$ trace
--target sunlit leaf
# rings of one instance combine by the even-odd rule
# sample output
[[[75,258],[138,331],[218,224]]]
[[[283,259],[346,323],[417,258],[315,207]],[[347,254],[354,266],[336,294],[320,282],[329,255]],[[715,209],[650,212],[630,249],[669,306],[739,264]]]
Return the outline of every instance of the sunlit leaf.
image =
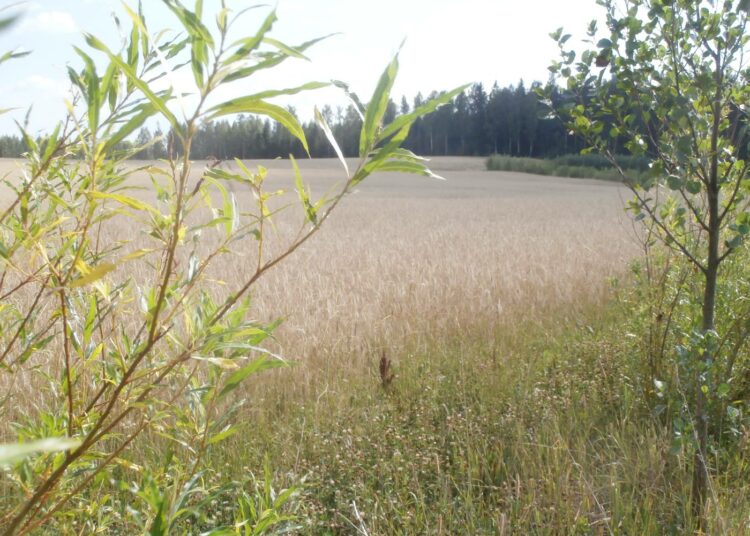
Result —
[[[438,179],[445,180],[444,178],[434,173],[422,163],[415,162],[391,160],[380,164],[375,168],[376,171],[383,172],[395,172],[416,174]]]
[[[150,102],[148,106],[144,106],[140,112],[134,115],[115,132],[109,136],[103,146],[103,150],[105,154],[109,153],[113,149],[128,136],[144,125],[147,119],[156,113],[156,109]]]
[[[269,369],[282,367],[286,366],[286,362],[266,356],[262,356],[249,364],[233,373],[226,381],[219,395],[220,400],[238,387],[245,379],[254,374]]]
[[[232,426],[228,426],[227,428],[220,432],[210,437],[206,444],[210,444],[209,445],[217,443],[234,435],[240,430],[236,427]]]
[[[235,370],[239,368],[239,364],[238,360],[232,359],[213,357],[206,357],[195,355],[191,356],[191,358],[201,361],[205,361],[225,370]]]
[[[224,81],[229,82],[245,78],[259,71],[271,68],[281,63],[292,56],[282,52],[275,54],[247,67],[240,68],[227,71],[223,78]],[[308,41],[293,48],[299,52],[302,52],[313,45],[335,34],[331,34]]]
[[[35,453],[46,453],[70,450],[80,446],[80,440],[64,437],[58,437],[56,438],[48,438],[30,442],[10,444],[0,444],[0,466],[7,466]]]
[[[208,46],[214,47],[214,41],[210,32],[201,21],[198,13],[192,12],[186,8],[177,0],[162,0],[165,5],[175,14],[182,24],[185,29],[193,38],[205,42]]]
[[[71,288],[78,288],[93,283],[97,281],[109,273],[116,269],[116,265],[111,263],[102,263],[91,268],[87,267],[82,261],[79,261],[76,267],[84,275],[70,282],[68,286]]]
[[[141,211],[148,211],[158,213],[157,209],[151,206],[146,203],[126,195],[97,191],[90,191],[86,193],[91,197],[98,199],[108,199],[116,201],[131,208]]]
[[[293,57],[309,61],[307,57],[297,50],[276,39],[268,37],[263,38],[263,43],[271,45],[278,49],[287,55]]]
[[[275,97],[285,95],[291,95],[306,91],[329,87],[332,84],[325,82],[310,82],[300,86],[276,90],[269,90],[241,97],[232,101],[228,101],[223,104],[230,104],[235,102],[250,101]]]
[[[254,36],[237,41],[232,45],[240,47],[228,59],[224,61],[224,64],[228,64],[245,58],[259,47],[266,33],[272,28],[274,23],[278,20],[275,10],[272,10],[266,17],[258,30]]]
[[[372,148],[379,133],[380,126],[388,104],[390,93],[398,71],[398,55],[397,53],[384,71],[381,76],[374,92],[367,106],[360,135],[359,152],[360,157],[365,156],[368,151]]]
[[[1,64],[8,60],[13,59],[24,57],[32,53],[30,51],[10,51],[0,55],[0,64]]]
[[[300,171],[295,158],[290,153],[289,157],[292,163],[295,176],[295,185],[300,201],[303,206],[307,220],[314,225],[317,225],[317,215],[315,209],[311,203],[309,195],[303,183]]]
[[[292,113],[282,107],[252,98],[239,98],[217,105],[207,111],[208,119],[214,119],[218,117],[231,114],[244,113],[263,115],[271,118],[279,123],[301,142],[306,152],[309,152],[307,141],[303,129]]]
[[[401,129],[407,124],[412,123],[417,119],[431,113],[441,106],[449,102],[459,94],[466,90],[469,86],[468,84],[456,88],[448,92],[442,94],[426,102],[408,114],[401,115],[395,118],[393,122],[386,126],[381,134],[381,138],[386,138]]]
[[[127,77],[169,122],[173,128],[179,132],[181,128],[176,118],[166,106],[166,100],[159,97],[149,88],[147,83],[140,79],[129,65],[124,62],[119,56],[114,54],[99,40],[91,34],[86,34],[86,39],[90,46],[103,52],[109,57],[111,61],[117,65]]]
[[[350,89],[349,85],[342,81],[338,80],[331,80],[332,84],[336,87],[343,90],[354,106],[355,111],[357,112],[360,118],[364,121],[364,115],[366,108],[357,95]]]
[[[339,160],[342,164],[346,172],[347,177],[349,177],[350,173],[342,151],[324,117],[316,106],[314,109],[314,114],[315,120],[318,125],[323,131],[327,139],[333,148]]]

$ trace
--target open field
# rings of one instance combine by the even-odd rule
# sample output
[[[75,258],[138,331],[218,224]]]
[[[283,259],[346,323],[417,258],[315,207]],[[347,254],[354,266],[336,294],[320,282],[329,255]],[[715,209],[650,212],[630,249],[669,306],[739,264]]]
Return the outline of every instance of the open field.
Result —
[[[329,354],[347,355],[347,362],[337,364],[348,368],[373,355],[366,350],[373,344],[397,353],[406,340],[431,337],[436,332],[456,332],[470,328],[532,320],[552,311],[565,310],[574,316],[577,308],[605,299],[608,278],[624,273],[628,260],[638,253],[635,235],[622,206],[629,193],[625,189],[606,183],[484,171],[481,159],[434,159],[434,171],[446,177],[446,182],[406,175],[376,175],[367,180],[343,204],[324,229],[289,262],[268,275],[254,294],[258,311],[265,316],[283,315],[287,320],[278,335],[283,354],[317,362],[316,366],[331,367]],[[341,176],[335,161],[301,162],[303,176],[315,195],[328,189],[331,177]],[[264,162],[283,185],[291,175],[288,162]],[[241,261],[229,270],[240,270]]]
[[[277,334],[280,353],[306,362],[320,358],[319,366],[330,366],[326,355],[344,350],[356,364],[366,353],[363,348],[385,344],[394,352],[408,339],[427,337],[437,331],[454,331],[474,326],[533,320],[548,312],[562,310],[571,315],[593,302],[599,303],[606,297],[607,279],[622,274],[629,260],[639,252],[635,233],[623,206],[630,193],[623,187],[605,182],[486,171],[483,158],[434,158],[432,168],[447,181],[399,174],[378,174],[368,179],[349,196],[319,234],[296,253],[294,258],[271,271],[254,292],[255,310],[261,319],[286,318]],[[300,161],[303,178],[315,197],[335,187],[346,176],[336,159]],[[284,160],[247,162],[269,168],[267,190],[288,189],[288,201],[295,202],[290,161]],[[232,282],[255,260],[253,251],[235,251],[234,262],[224,263],[214,276]],[[292,206],[277,225],[279,243],[283,243],[301,209]],[[148,181],[144,174],[135,176],[132,186],[145,188],[139,194],[150,198]],[[130,236],[127,221],[108,237],[112,242]],[[7,160],[0,163],[0,175],[18,168],[18,162]],[[240,205],[250,202],[250,192],[234,189]],[[193,173],[197,176],[205,163],[195,162]]]
[[[393,174],[372,176],[347,198],[317,235],[254,286],[252,314],[261,321],[284,318],[268,347],[296,365],[250,378],[242,395],[248,401],[240,411],[240,432],[209,449],[204,487],[219,487],[229,479],[256,482],[267,459],[275,488],[304,484],[285,510],[299,520],[298,534],[663,534],[667,527],[677,533],[689,523],[689,480],[686,456],[671,453],[672,435],[648,410],[638,369],[640,343],[636,329],[611,298],[628,286],[612,284],[613,280],[630,281],[627,265],[641,255],[637,229],[622,208],[630,193],[617,183],[484,170],[483,158],[434,158],[431,168],[447,181]],[[717,510],[711,515],[732,534],[748,526],[742,510],[750,502],[745,463],[732,461],[715,486]],[[336,160],[300,161],[303,177],[315,197],[345,178]],[[257,262],[255,249],[237,249],[209,275],[231,284]],[[132,462],[160,467],[166,447],[158,433],[148,432],[125,456]],[[193,521],[202,530],[231,523],[237,497],[229,496],[204,508]],[[248,162],[268,168],[267,190],[287,189],[290,203],[296,203],[289,161]],[[8,415],[29,410],[39,403],[31,376],[12,385],[14,405]],[[281,249],[301,219],[300,207],[293,206],[277,219],[271,237]],[[127,533],[129,494],[112,489],[112,508]],[[125,221],[106,232],[109,242],[132,238],[136,228]],[[153,198],[145,173],[132,175],[137,197]],[[389,359],[396,379],[385,386],[377,369],[381,356]],[[139,471],[124,463],[118,474],[122,482],[138,482]],[[251,203],[249,192],[233,188],[241,208]],[[144,278],[148,272],[131,269],[114,276]],[[10,172],[18,164],[4,160],[0,169]],[[73,507],[86,508],[84,495]],[[205,163],[195,162],[196,177]]]
[[[435,332],[456,332],[480,326],[491,332],[496,325],[533,321],[559,310],[573,318],[579,310],[607,299],[608,278],[621,275],[639,249],[630,217],[622,210],[630,192],[621,186],[604,182],[485,171],[483,158],[434,158],[431,168],[446,181],[399,174],[377,174],[358,186],[315,238],[261,281],[254,294],[255,309],[261,319],[286,318],[277,335],[279,351],[287,357],[305,362],[304,376],[322,368],[370,366],[370,359],[382,346],[397,354],[406,342],[433,337]],[[300,161],[303,178],[315,197],[328,191],[345,177],[338,160]],[[295,201],[289,160],[248,162],[268,168],[267,190],[281,188],[290,191],[290,203]],[[237,251],[235,263],[223,265],[216,277],[231,281],[246,269],[252,254]],[[292,207],[276,228],[281,242],[284,238],[301,209]],[[235,192],[241,205],[251,195],[237,188]],[[330,355],[346,356],[346,363],[331,363]]]

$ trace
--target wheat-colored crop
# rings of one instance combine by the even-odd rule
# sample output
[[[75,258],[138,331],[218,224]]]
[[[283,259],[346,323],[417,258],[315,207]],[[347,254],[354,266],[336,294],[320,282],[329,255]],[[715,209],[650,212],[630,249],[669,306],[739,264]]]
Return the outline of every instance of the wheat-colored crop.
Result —
[[[286,318],[276,334],[278,352],[305,365],[292,373],[296,380],[282,382],[288,388],[328,378],[338,370],[372,370],[382,348],[397,354],[406,346],[458,331],[496,330],[509,323],[530,322],[556,311],[568,316],[607,297],[608,278],[621,275],[638,249],[630,219],[623,209],[628,190],[613,183],[483,171],[483,161],[475,158],[436,158],[431,165],[446,181],[403,175],[376,175],[367,180],[348,198],[316,237],[259,283],[253,295],[259,319]],[[343,176],[334,160],[300,162],[306,183],[320,196]],[[215,276],[231,282],[254,260],[253,254],[237,250],[234,263],[223,264]],[[291,188],[291,167],[288,161],[260,162],[270,169],[270,187]],[[295,227],[288,213],[276,226],[280,240]],[[302,210],[292,206],[291,211],[298,217]]]
[[[382,174],[371,177],[348,196],[317,236],[259,281],[253,293],[254,309],[258,320],[286,319],[276,333],[272,349],[304,366],[282,372],[285,388],[294,390],[329,380],[338,371],[346,369],[348,374],[372,369],[372,361],[384,348],[392,355],[417,342],[464,330],[491,332],[509,323],[531,322],[555,310],[569,315],[607,296],[607,278],[621,274],[638,249],[628,217],[622,210],[627,189],[612,183],[485,171],[479,158],[436,158],[431,165],[446,181],[404,175]],[[258,261],[253,240],[246,240],[217,266],[210,275],[230,287]],[[345,174],[336,160],[300,161],[303,177],[317,197],[344,180]],[[288,193],[279,203],[294,202],[291,164],[287,160],[248,162],[268,168],[267,190],[285,189]],[[281,250],[301,221],[301,208],[292,205],[270,228],[270,250]],[[137,232],[134,222],[121,221],[109,226],[103,238],[108,241],[131,240]],[[119,275],[147,279],[147,266],[132,264]],[[233,190],[241,207],[252,207],[251,193],[236,185]],[[145,173],[133,175],[133,185],[143,187],[137,195],[151,197]],[[205,164],[199,162],[194,165],[194,182]],[[5,162],[4,168],[17,167],[14,162]]]

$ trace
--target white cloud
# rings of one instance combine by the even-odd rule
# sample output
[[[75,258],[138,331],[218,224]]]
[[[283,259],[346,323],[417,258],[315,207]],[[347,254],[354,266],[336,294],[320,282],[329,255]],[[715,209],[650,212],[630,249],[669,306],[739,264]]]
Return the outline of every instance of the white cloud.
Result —
[[[37,32],[67,34],[77,33],[79,28],[71,14],[63,11],[38,11],[24,19],[18,29],[23,32]]]

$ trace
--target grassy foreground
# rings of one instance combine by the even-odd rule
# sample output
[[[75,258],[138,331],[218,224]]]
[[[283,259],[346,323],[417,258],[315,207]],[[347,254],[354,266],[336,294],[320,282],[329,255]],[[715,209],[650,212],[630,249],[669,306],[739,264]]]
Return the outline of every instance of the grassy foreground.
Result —
[[[415,337],[396,350],[387,343],[373,344],[359,358],[360,366],[345,366],[354,357],[343,352],[327,356],[334,364],[326,375],[303,368],[326,366],[319,362],[263,374],[248,385],[239,414],[240,430],[209,450],[199,487],[186,493],[187,483],[173,491],[196,509],[173,528],[176,534],[213,534],[214,527],[234,524],[239,509],[256,509],[256,525],[238,528],[236,534],[263,534],[262,519],[268,512],[280,533],[321,535],[510,534],[558,535],[621,534],[655,535],[693,533],[690,503],[690,451],[676,445],[669,421],[655,411],[655,393],[644,363],[648,325],[633,298],[641,289],[620,284],[615,301],[566,304],[500,323],[477,322],[463,330],[449,329]],[[169,484],[173,449],[155,433],[124,462],[117,481],[100,482],[101,503],[81,501],[77,509],[89,508],[90,523],[106,516],[112,534],[130,534],[135,509],[148,510],[150,481],[143,479],[137,466],[166,467],[162,485]],[[714,454],[709,534],[747,535],[750,527],[750,435],[747,430],[733,447]],[[228,481],[240,482],[247,493],[239,497]],[[291,386],[305,375],[311,378],[304,388]]]
[[[276,471],[277,484],[289,486],[306,479],[290,511],[297,517],[302,534],[683,534],[690,525],[690,456],[673,448],[671,431],[648,409],[649,387],[643,384],[636,361],[641,342],[623,321],[622,306],[595,307],[567,318],[564,312],[494,330],[443,334],[393,357],[395,377],[391,383],[378,370],[379,354],[371,354],[372,374],[352,378],[343,371],[337,380],[305,399],[291,400],[281,391],[261,389],[251,397],[244,432],[227,441],[214,459],[216,471],[236,471],[238,467],[252,468],[265,456]],[[750,529],[750,470],[746,446],[723,461],[724,471],[713,482],[716,505],[710,514],[717,533],[741,534]]]

